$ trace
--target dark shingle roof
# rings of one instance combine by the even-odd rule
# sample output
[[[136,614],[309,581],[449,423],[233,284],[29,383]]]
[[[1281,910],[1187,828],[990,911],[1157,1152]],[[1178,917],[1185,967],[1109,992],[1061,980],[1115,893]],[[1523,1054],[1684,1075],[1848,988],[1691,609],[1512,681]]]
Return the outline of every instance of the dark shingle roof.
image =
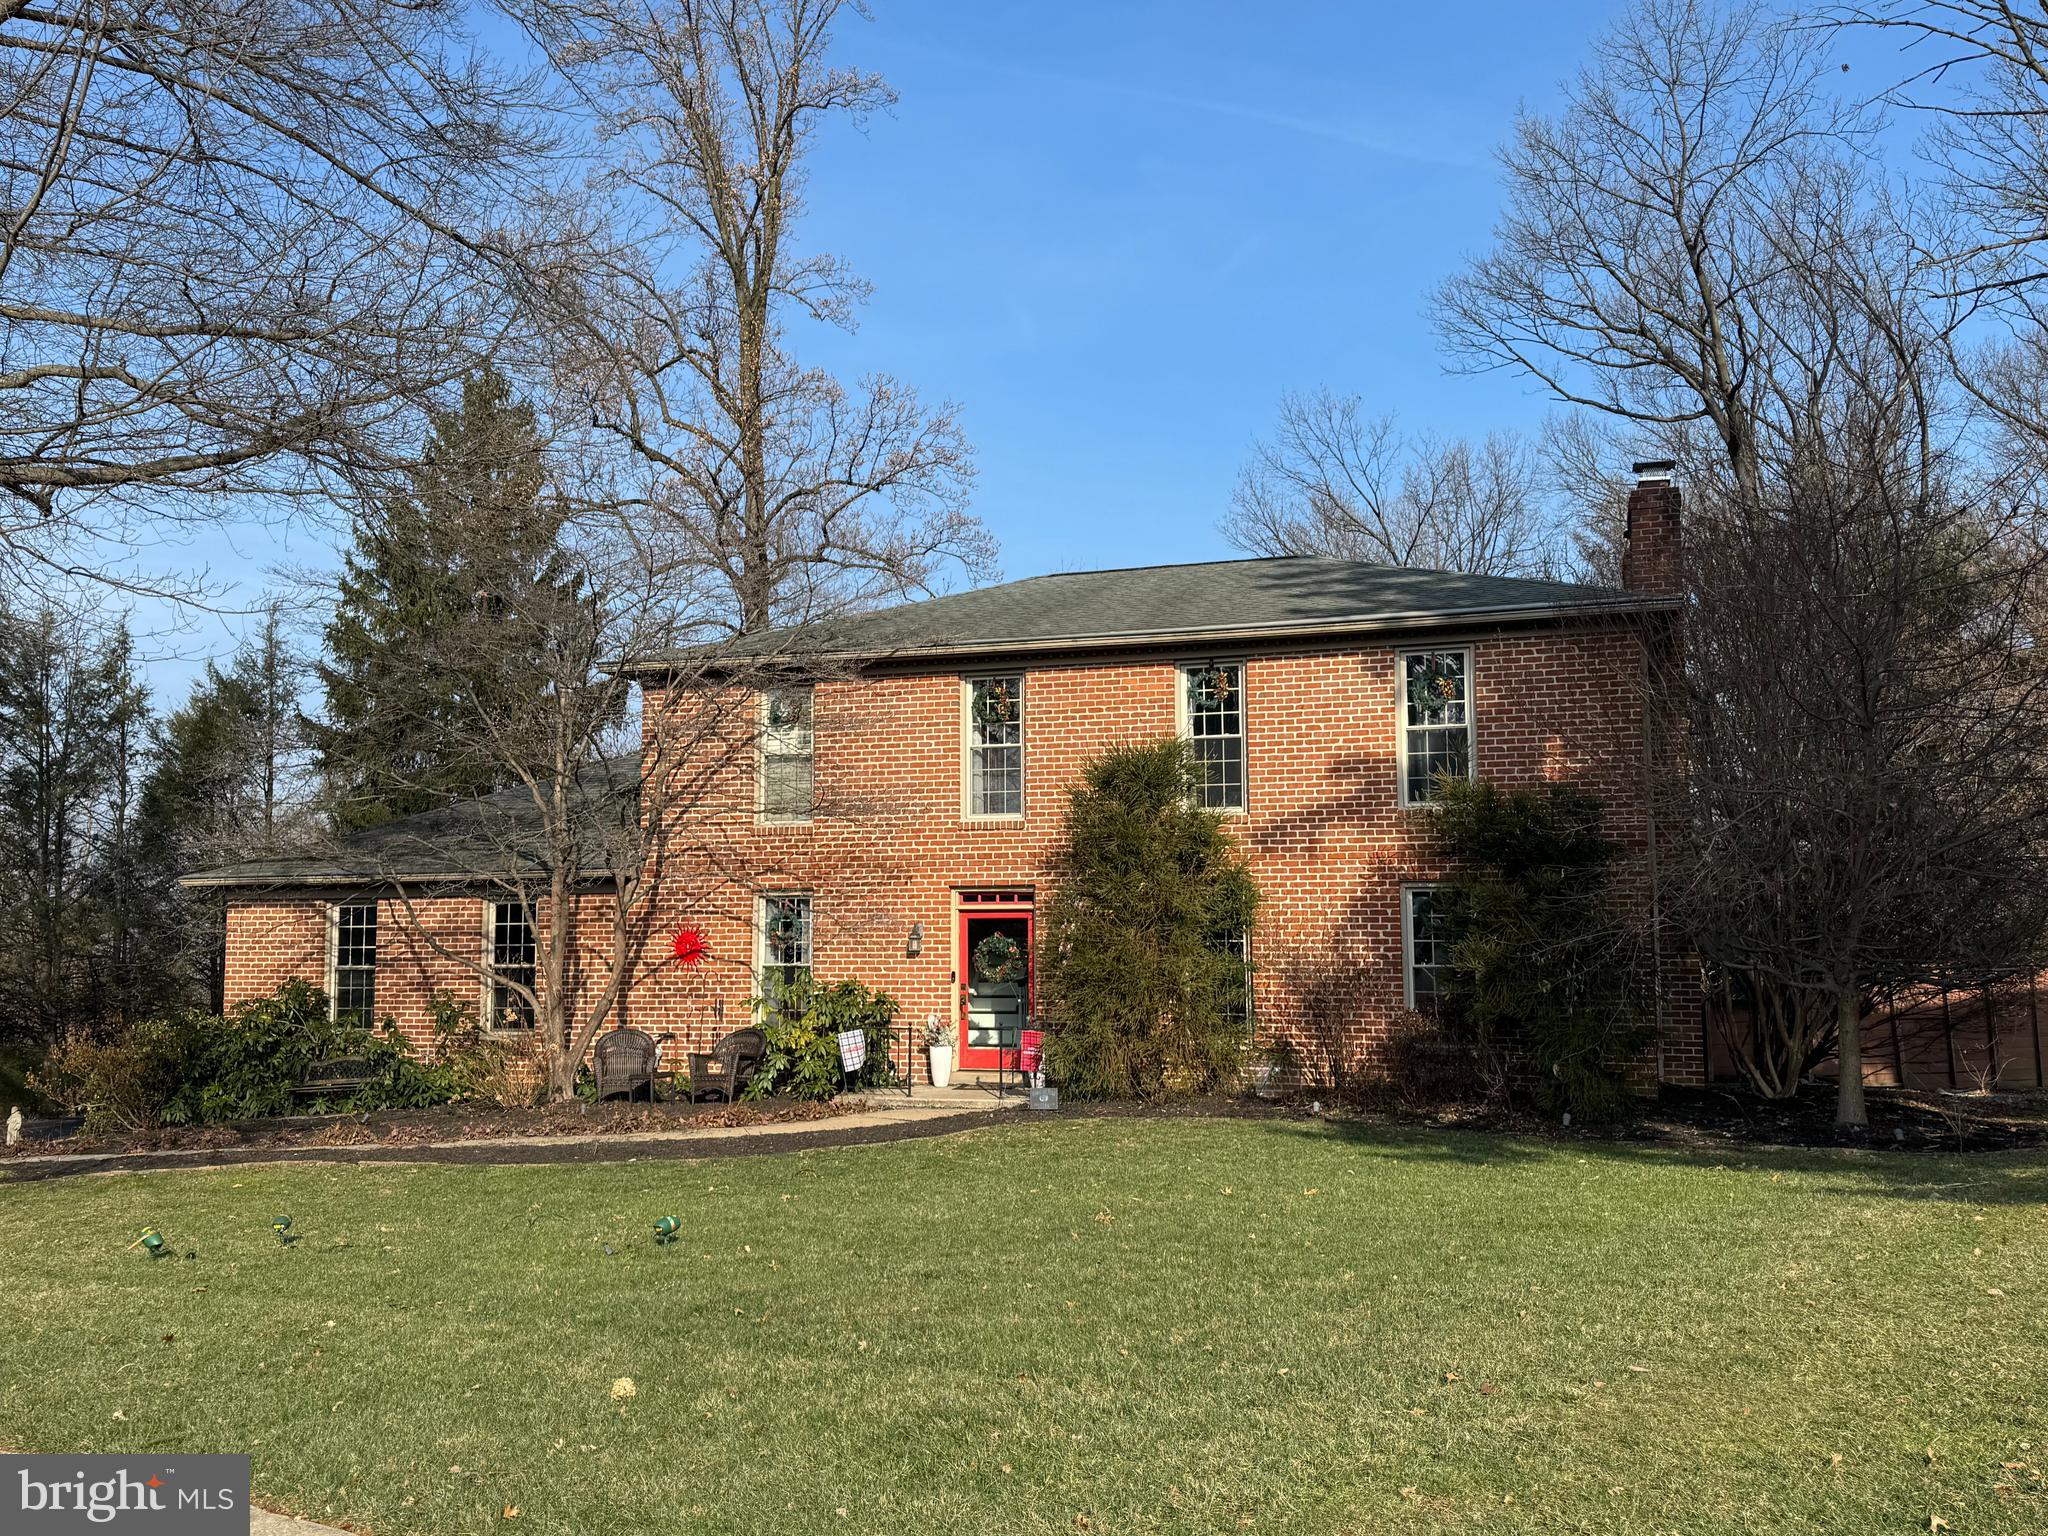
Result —
[[[802,628],[767,630],[733,641],[726,653],[747,656],[806,653],[874,657],[1109,646],[1128,643],[1333,633],[1572,613],[1647,611],[1671,606],[1671,600],[1609,587],[1395,567],[1317,557],[1279,557],[1043,575]],[[646,658],[634,670],[655,670],[685,652]]]
[[[184,885],[237,887],[488,878],[522,869],[531,874],[541,853],[542,823],[530,791],[521,784],[484,797],[391,821],[338,840],[317,852],[246,860],[194,872],[181,878]],[[606,826],[619,826],[629,814],[640,768],[639,754],[627,754],[595,764],[573,790],[572,813],[583,820],[584,844],[595,850],[604,846]],[[604,876],[608,869],[593,867],[580,872],[586,876]]]

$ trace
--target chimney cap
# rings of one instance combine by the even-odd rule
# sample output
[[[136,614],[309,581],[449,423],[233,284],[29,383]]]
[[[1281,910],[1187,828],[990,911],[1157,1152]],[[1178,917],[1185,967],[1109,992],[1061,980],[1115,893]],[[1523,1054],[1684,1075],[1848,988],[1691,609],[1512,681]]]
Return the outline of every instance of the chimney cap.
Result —
[[[1676,460],[1639,460],[1633,463],[1632,469],[1639,483],[1669,482],[1676,467]]]

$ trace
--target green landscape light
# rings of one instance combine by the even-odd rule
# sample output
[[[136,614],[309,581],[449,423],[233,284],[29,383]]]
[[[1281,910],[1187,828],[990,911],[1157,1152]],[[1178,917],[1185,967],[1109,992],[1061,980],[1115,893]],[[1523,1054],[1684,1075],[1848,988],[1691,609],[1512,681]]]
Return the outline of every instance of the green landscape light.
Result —
[[[673,1242],[680,1233],[680,1223],[677,1217],[668,1214],[654,1222],[654,1234],[657,1245],[665,1246]]]
[[[138,1246],[142,1247],[151,1258],[161,1257],[165,1248],[165,1242],[161,1234],[154,1227],[144,1227],[135,1242],[128,1245],[131,1250]]]
[[[291,1239],[286,1235],[292,1225],[292,1217],[287,1214],[275,1216],[270,1226],[281,1245],[288,1245]]]

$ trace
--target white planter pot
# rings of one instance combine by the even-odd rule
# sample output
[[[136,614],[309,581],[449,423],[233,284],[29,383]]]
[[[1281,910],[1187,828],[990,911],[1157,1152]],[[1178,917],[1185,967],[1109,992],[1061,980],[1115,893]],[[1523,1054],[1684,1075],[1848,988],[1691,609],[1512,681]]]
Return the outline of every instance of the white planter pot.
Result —
[[[927,1047],[931,1082],[935,1088],[947,1088],[950,1084],[953,1070],[954,1048],[949,1044]]]

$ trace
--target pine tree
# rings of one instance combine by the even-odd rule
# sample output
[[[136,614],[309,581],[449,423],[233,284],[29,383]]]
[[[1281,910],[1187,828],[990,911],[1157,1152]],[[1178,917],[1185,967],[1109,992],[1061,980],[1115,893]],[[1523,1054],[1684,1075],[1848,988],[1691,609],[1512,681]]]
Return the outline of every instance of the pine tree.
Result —
[[[1066,814],[1063,845],[1055,853],[1053,891],[1044,913],[1039,979],[1042,1004],[1053,1024],[1047,1068],[1062,1085],[1080,1097],[1151,1097],[1199,1092],[1226,1082],[1237,1072],[1249,1035],[1243,946],[1259,898],[1256,888],[1219,815],[1195,804],[1196,771],[1185,743],[1170,740],[1113,751],[1088,766]]]
[[[529,630],[508,620],[495,594],[550,586],[574,592],[559,545],[565,516],[558,502],[546,496],[542,444],[531,405],[514,400],[508,380],[490,371],[467,380],[460,409],[437,417],[408,491],[359,515],[318,673],[325,692],[325,719],[310,726],[329,811],[343,833],[503,787],[503,764],[467,744],[478,718],[513,717],[522,698],[537,701],[547,685],[544,668],[520,660],[534,643]],[[479,626],[502,628],[502,664],[484,673],[457,660],[479,654]],[[466,690],[481,685],[502,695],[493,699],[468,698]]]
[[[80,636],[76,623],[46,607],[34,619],[0,615],[0,870],[5,870],[5,901],[0,903],[0,1030],[47,1036],[67,1022],[96,1013],[106,960],[122,923],[120,910],[109,911],[107,870],[119,862],[129,834],[126,813],[134,737],[148,705],[135,675],[131,640],[123,625],[101,639]]]
[[[278,608],[272,604],[256,642],[239,650],[225,673],[210,664],[182,707],[158,724],[154,732],[153,763],[137,797],[134,882],[142,897],[134,948],[156,980],[159,1005],[180,989],[220,1010],[225,910],[217,893],[181,890],[177,877],[197,867],[260,854],[284,852],[303,843],[307,831],[306,798],[300,786],[302,736],[297,697],[305,669],[284,641]]]

